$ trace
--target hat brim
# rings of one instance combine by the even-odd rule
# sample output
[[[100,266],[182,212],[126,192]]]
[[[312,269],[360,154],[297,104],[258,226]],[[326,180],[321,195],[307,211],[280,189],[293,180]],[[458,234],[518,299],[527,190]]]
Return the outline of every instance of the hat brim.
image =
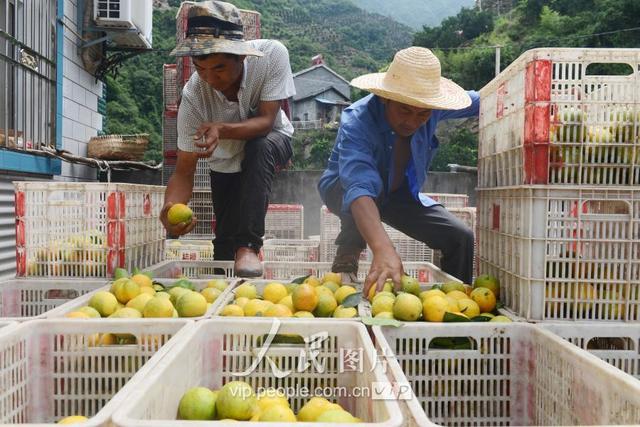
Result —
[[[386,87],[384,83],[384,78],[387,73],[374,73],[361,76],[356,78],[351,81],[351,85],[375,94],[381,97],[416,107],[445,110],[457,110],[466,108],[470,106],[472,102],[470,97],[464,89],[452,81],[443,77],[440,78],[440,97],[428,98],[417,97],[413,94],[409,92],[402,92]]]
[[[171,53],[171,55],[180,57],[187,56],[198,56],[221,53],[245,56],[255,56],[260,57],[264,55],[263,52],[253,48],[245,41],[230,40],[207,35],[199,35],[197,36],[191,36],[178,43],[176,47]]]

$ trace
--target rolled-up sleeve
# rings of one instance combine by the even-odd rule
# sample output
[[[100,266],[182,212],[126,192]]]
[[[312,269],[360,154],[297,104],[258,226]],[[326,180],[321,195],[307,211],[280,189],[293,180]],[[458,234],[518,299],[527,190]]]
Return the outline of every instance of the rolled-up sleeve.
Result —
[[[378,170],[374,153],[373,144],[366,132],[364,124],[354,121],[342,125],[338,134],[337,142],[339,150],[339,177],[344,192],[342,208],[343,213],[350,213],[350,206],[359,197],[368,196],[376,199],[382,191],[383,183]]]
[[[200,126],[205,121],[200,109],[193,103],[192,97],[184,94],[179,107],[177,119],[177,145],[180,150],[188,152],[193,152],[197,151],[193,137]]]
[[[480,98],[479,93],[475,91],[467,91],[467,93],[470,97],[472,102],[470,106],[463,109],[457,110],[442,110],[440,118],[445,120],[448,119],[459,119],[464,118],[475,117],[479,116]]]

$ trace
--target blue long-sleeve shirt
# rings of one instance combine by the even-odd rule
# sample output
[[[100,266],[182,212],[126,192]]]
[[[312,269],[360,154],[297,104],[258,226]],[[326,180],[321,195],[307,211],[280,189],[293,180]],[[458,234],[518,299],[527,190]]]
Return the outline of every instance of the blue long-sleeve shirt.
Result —
[[[321,197],[326,203],[326,193],[339,179],[344,192],[342,207],[343,213],[350,213],[350,206],[357,198],[365,196],[386,198],[391,183],[393,162],[393,145],[396,137],[385,117],[384,105],[378,96],[369,95],[344,110],[341,116],[341,122],[336,141],[328,162],[328,166],[321,177],[318,186]],[[406,167],[405,174],[411,193],[417,201],[428,207],[438,203],[419,192],[426,180],[428,169],[439,145],[435,132],[439,121],[443,120],[479,116],[479,94],[474,91],[467,91],[472,101],[470,106],[461,110],[433,110],[429,120],[416,131],[411,140],[411,157]]]

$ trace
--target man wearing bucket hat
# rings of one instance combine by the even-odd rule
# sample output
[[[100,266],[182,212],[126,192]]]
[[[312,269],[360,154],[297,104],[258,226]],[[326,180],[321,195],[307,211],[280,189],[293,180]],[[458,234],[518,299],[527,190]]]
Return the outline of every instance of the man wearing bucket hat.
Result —
[[[401,260],[383,227],[383,222],[443,253],[442,266],[445,271],[467,283],[471,282],[474,240],[472,231],[443,207],[419,192],[427,178],[427,171],[439,144],[434,132],[440,120],[477,116],[479,112],[479,97],[476,92],[464,90],[453,82],[442,77],[439,60],[430,50],[418,47],[412,47],[397,52],[387,72],[361,76],[350,82],[353,86],[372,92],[343,111],[336,142],[318,186],[322,199],[329,209],[340,216],[341,230],[336,240],[337,253],[332,266],[333,272],[357,274],[359,255],[367,243],[373,252],[373,261],[365,283],[365,295],[373,284],[380,290],[386,279],[392,279],[399,286],[403,269]]]
[[[216,218],[216,236],[214,240],[214,256],[216,260],[235,260],[235,273],[242,277],[256,277],[263,273],[257,254],[262,245],[266,214],[273,177],[277,168],[286,165],[292,154],[291,141],[293,127],[281,109],[281,102],[296,94],[287,50],[280,42],[273,40],[244,41],[242,23],[238,9],[231,4],[220,1],[188,2],[187,36],[171,53],[177,56],[190,56],[196,70],[184,87],[177,117],[178,139],[178,151],[176,168],[167,185],[161,219],[170,236],[178,236],[190,232],[196,223],[172,225],[167,220],[168,209],[175,203],[187,203],[191,197],[198,158],[207,158],[210,169],[213,207]]]

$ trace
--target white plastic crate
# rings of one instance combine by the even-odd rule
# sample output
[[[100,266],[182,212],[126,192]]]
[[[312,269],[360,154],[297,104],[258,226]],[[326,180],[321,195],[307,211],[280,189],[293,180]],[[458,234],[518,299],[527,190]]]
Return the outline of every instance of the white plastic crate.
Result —
[[[640,341],[640,325],[626,324],[583,323],[554,323],[544,322],[537,325],[563,338],[580,348],[587,351],[628,374],[640,380],[640,349],[638,345]]]
[[[96,292],[103,291],[109,291],[111,285],[109,284],[87,294],[68,302],[49,312],[46,316],[48,318],[59,318],[63,317],[69,313],[76,311],[80,308],[88,305],[90,300]],[[218,309],[222,303],[223,297],[230,293],[235,283],[232,280],[227,287],[211,305],[203,316],[186,318],[182,318],[196,321],[208,318],[218,311]],[[191,279],[190,281],[194,286],[196,291],[200,292],[202,290],[207,287],[208,280],[202,279]],[[160,279],[154,279],[165,285],[169,286],[173,283],[173,281],[162,278]],[[118,320],[130,321],[130,319],[123,318]]]
[[[265,261],[312,262],[319,261],[319,240],[307,239],[268,239],[264,240],[262,250]]]
[[[165,241],[165,260],[201,261],[213,261],[213,244],[211,239],[207,240],[190,240],[174,239]]]
[[[196,279],[219,278],[224,277],[228,278],[235,277],[234,272],[234,261],[196,261],[174,260],[167,260],[152,266],[145,270],[149,272],[156,278],[179,278],[183,276],[192,279]],[[224,270],[224,274],[219,274],[218,270]]]
[[[448,209],[453,208],[464,208],[468,207],[469,196],[466,194],[439,193],[438,193],[424,193],[424,194]]]
[[[264,261],[264,278],[270,280],[288,280],[309,275],[314,275],[317,277],[321,277],[326,273],[331,271],[332,262],[288,262]],[[417,279],[421,282],[435,282],[442,283],[450,281],[454,281],[459,282],[459,280],[447,274],[431,263],[426,262],[422,263],[416,262],[403,262],[404,272],[408,275]],[[357,278],[359,282],[364,282],[372,263],[360,261]]]
[[[159,214],[164,200],[164,187],[132,184],[57,182],[15,182],[17,275],[21,277],[110,277],[118,266],[129,269],[142,268],[161,260],[163,253],[164,229],[159,221]]]
[[[85,280],[81,281],[75,280],[27,279],[11,279],[0,283],[0,319],[22,321],[45,317],[50,311],[70,301],[104,286],[107,282],[103,280]]]
[[[302,205],[282,204],[269,204],[265,218],[265,239],[304,239],[304,209]]]
[[[0,333],[5,333],[9,331],[11,326],[12,327],[18,325],[18,323],[17,322],[7,321],[0,321]]]
[[[637,71],[640,64],[640,49],[542,48],[526,51],[480,91],[480,134],[478,171],[479,187],[486,188],[532,184],[640,185],[640,93],[636,90],[640,82]],[[602,69],[604,64],[625,68],[626,74],[614,76]]]
[[[177,75],[176,64],[163,64],[163,96],[164,106],[165,110],[177,110],[178,104]]]
[[[382,225],[387,233],[400,257],[403,261],[416,262],[431,262],[433,259],[433,250],[423,243],[413,239],[401,232],[385,224]],[[338,216],[330,212],[325,205],[321,209],[320,248],[320,260],[332,262],[336,254],[337,248],[334,242],[340,231],[340,221]],[[361,261],[372,260],[372,255],[368,247],[361,255]]]
[[[163,425],[181,427],[185,422],[175,420],[179,400],[187,389],[197,386],[218,389],[228,382],[238,380],[247,382],[257,389],[270,387],[284,389],[295,413],[320,388],[326,389],[323,396],[335,401],[355,416],[363,419],[364,423],[348,425],[361,426],[400,426],[403,422],[397,402],[391,400],[377,400],[370,397],[345,397],[345,391],[369,388],[376,382],[386,382],[380,365],[376,365],[376,354],[365,327],[357,322],[344,322],[322,319],[299,319],[280,322],[277,334],[288,334],[316,343],[312,351],[310,344],[273,344],[267,348],[264,359],[258,356],[262,343],[274,324],[274,319],[244,319],[240,322],[236,319],[217,318],[200,322],[162,362],[113,417],[115,424],[122,427]],[[352,367],[344,358],[344,354],[358,352],[362,363]],[[292,370],[289,375],[279,378],[275,376],[268,360],[281,370]],[[257,365],[247,376],[237,376],[250,367],[253,362]],[[308,360],[308,351],[314,352],[314,363]],[[277,426],[288,426],[291,424],[280,422]],[[312,339],[324,335],[327,339]],[[300,364],[308,369],[297,369]]]
[[[386,356],[389,377],[403,386],[411,386],[414,398],[404,401],[401,407],[409,426],[450,425],[619,425],[640,423],[640,382],[554,335],[533,325],[524,323],[473,323],[457,324],[435,323],[409,323],[400,328],[373,326],[373,333],[380,352]],[[469,343],[466,349],[440,349],[430,348],[435,338],[453,338],[464,339]]]
[[[507,306],[528,320],[567,320],[640,321],[640,190],[537,186],[507,189],[479,190],[478,221],[479,271],[499,277],[501,284],[501,297]]]
[[[229,289],[229,292],[226,293],[218,298],[216,302],[220,301],[212,315],[215,317],[221,316],[221,313],[225,306],[232,304],[235,299],[235,289]],[[264,289],[269,283],[278,282],[283,284],[287,284],[287,281],[270,280],[257,279],[259,280],[245,279],[247,280],[235,282],[233,288],[234,288],[243,283],[250,283],[255,285],[259,296],[263,295]],[[330,318],[333,320],[342,322],[343,321],[359,321],[361,317],[354,317],[352,318]],[[357,308],[359,315],[361,315],[365,303],[363,298]],[[359,291],[362,291],[362,286],[358,284],[349,284],[354,287]],[[329,317],[319,318],[320,319],[329,319]],[[255,317],[247,317],[247,319],[252,319]]]
[[[210,190],[206,191],[193,191],[189,206],[197,220],[195,227],[189,234],[185,235],[185,237],[190,238],[193,236],[208,236],[212,239],[215,233],[215,218]]]
[[[160,359],[172,349],[179,339],[177,335],[185,332],[196,323],[188,320],[152,320],[120,321],[111,319],[95,320],[82,320],[63,319],[59,320],[37,320],[24,323],[0,334],[0,389],[0,424],[53,424],[65,417],[73,415],[84,415],[91,418],[82,425],[89,426],[108,426],[114,410],[127,400],[129,393],[137,389],[141,380],[149,376]],[[119,345],[97,345],[98,334],[130,334],[136,337],[135,343]]]
[[[171,175],[175,172],[177,161],[177,133],[175,137],[176,139],[170,144],[164,133],[165,148],[163,164],[163,185],[167,185]],[[205,192],[210,193],[211,189],[210,174],[210,169],[206,159],[199,159],[196,166],[196,171],[194,177],[193,189],[197,192]],[[173,150],[169,150],[169,147],[174,147]]]

